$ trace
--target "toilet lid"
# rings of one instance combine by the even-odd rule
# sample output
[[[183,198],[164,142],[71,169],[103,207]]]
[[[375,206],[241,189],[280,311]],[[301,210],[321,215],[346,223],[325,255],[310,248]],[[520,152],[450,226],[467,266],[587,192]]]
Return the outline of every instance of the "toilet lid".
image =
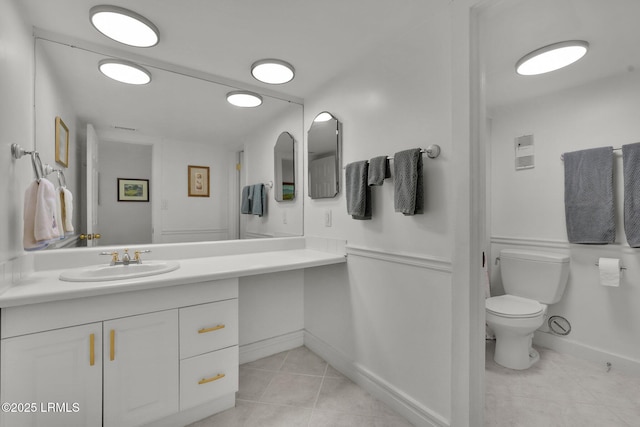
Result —
[[[493,297],[486,299],[486,309],[493,314],[504,317],[535,317],[544,311],[544,306],[537,301],[511,295],[503,295],[501,296]]]

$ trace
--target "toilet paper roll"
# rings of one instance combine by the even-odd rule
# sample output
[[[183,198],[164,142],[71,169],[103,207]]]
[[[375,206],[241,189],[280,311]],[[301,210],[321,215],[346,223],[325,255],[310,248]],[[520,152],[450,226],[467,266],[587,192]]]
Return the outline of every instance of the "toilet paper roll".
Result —
[[[603,258],[599,258],[599,267],[600,283],[602,286],[619,287],[620,281],[620,259]]]

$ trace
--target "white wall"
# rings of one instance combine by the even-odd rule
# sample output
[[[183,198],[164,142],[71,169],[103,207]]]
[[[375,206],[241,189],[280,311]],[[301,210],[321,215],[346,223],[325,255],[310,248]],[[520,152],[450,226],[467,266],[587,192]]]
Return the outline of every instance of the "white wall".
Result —
[[[239,284],[239,339],[241,363],[258,359],[262,357],[302,345],[302,331],[304,327],[303,304],[303,283],[304,275],[302,270],[295,270],[286,272],[250,276],[241,278]]]
[[[162,176],[160,184],[161,194],[159,198],[161,205],[161,242],[227,240],[229,228],[228,207],[229,200],[228,187],[228,158],[226,149],[219,147],[215,144],[200,144],[183,141],[163,141],[160,148],[161,164],[160,169]],[[188,165],[197,166],[208,166],[210,173],[210,197],[188,197]]]
[[[434,160],[424,157],[426,214],[411,217],[393,212],[393,179],[386,181],[382,187],[373,189],[373,220],[357,221],[347,215],[344,188],[335,199],[305,199],[305,235],[348,239],[348,265],[308,270],[305,274],[305,323],[309,344],[326,356],[341,360],[354,378],[375,383],[369,390],[378,390],[405,406],[403,413],[418,425],[447,425],[451,417],[452,320],[451,263],[454,239],[454,174],[452,170],[451,23],[447,2],[441,2],[439,10],[433,3],[414,13],[424,15],[424,21],[385,43],[358,60],[352,68],[331,81],[313,96],[305,99],[305,131],[319,112],[327,110],[341,121],[343,128],[343,164],[380,155],[390,155],[405,149],[440,144],[442,155]],[[331,210],[332,227],[325,227],[324,215]]]
[[[229,227],[228,208],[229,186],[229,154],[225,148],[219,147],[214,143],[205,144],[156,138],[143,135],[100,129],[98,132],[101,144],[114,142],[153,145],[153,150],[151,189],[151,201],[154,231],[154,243],[164,243],[198,241],[215,241],[228,239]],[[188,165],[199,166],[208,166],[210,170],[210,197],[188,197]]]
[[[241,219],[244,223],[245,233],[251,236],[273,236],[278,237],[303,235],[303,205],[304,201],[303,188],[303,148],[302,109],[299,105],[291,104],[287,111],[267,125],[253,133],[245,140],[243,173],[247,186],[259,183],[275,182],[274,161],[274,148],[277,140],[282,132],[289,132],[294,138],[296,161],[296,196],[294,200],[278,202],[274,198],[275,188],[268,189],[267,213],[261,217],[243,214]]]
[[[524,246],[568,253],[571,257],[571,273],[563,299],[548,310],[550,315],[559,314],[570,320],[573,332],[565,339],[538,333],[537,339],[554,348],[598,360],[616,362],[640,371],[640,348],[636,338],[640,332],[640,311],[638,305],[640,290],[640,270],[639,249],[629,248],[624,235],[622,159],[619,151],[614,152],[614,178],[616,213],[616,243],[611,245],[570,245],[567,240],[564,210],[564,170],[560,155],[564,152],[604,146],[619,147],[624,144],[640,141],[640,72],[630,72],[527,102],[502,107],[492,112],[491,164],[491,193],[493,258],[502,247]],[[619,258],[627,268],[619,288],[606,288],[599,285],[598,268],[594,265],[599,257]],[[535,138],[535,169],[514,171],[514,138],[524,134],[533,134]],[[494,294],[503,292],[499,277],[499,269],[493,269]]]
[[[102,246],[152,243],[152,203],[158,203],[150,198],[148,202],[131,202],[118,200],[118,178],[131,179],[146,179],[150,181],[150,185],[155,185],[152,179],[152,145],[118,143],[110,141],[106,143],[100,143],[98,151],[99,177],[98,218],[98,231],[102,236],[98,243]]]
[[[67,183],[67,187],[73,194],[74,215],[72,220],[76,234],[82,233],[87,230],[81,230],[81,212],[84,208],[80,204],[84,199],[81,182],[85,179],[84,175],[86,159],[84,159],[84,136],[87,130],[78,128],[77,113],[74,107],[66,95],[66,91],[50,65],[50,58],[43,53],[41,45],[36,46],[36,60],[37,70],[35,81],[35,130],[36,149],[40,154],[42,162],[63,171]],[[55,153],[55,125],[56,117],[60,117],[69,130],[69,161],[66,167],[56,162]],[[57,187],[58,183],[56,174],[51,174],[49,178]]]
[[[24,14],[19,1],[9,0],[0,0],[0,66],[2,73],[0,80],[0,126],[3,130],[0,134],[0,166],[3,176],[0,180],[0,198],[2,205],[0,213],[0,288],[8,286],[13,279],[14,262],[6,262],[13,259],[22,253],[23,222],[22,217],[25,190],[34,177],[29,156],[15,161],[11,155],[10,145],[14,143],[20,144],[26,150],[34,149],[33,112],[33,72],[34,68],[33,55],[33,43],[30,26],[23,18]],[[19,273],[20,266],[14,269]]]

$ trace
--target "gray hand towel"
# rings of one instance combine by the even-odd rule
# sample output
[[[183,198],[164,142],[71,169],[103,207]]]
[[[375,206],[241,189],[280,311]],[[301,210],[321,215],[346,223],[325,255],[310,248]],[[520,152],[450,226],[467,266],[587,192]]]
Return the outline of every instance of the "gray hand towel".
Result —
[[[242,190],[241,203],[241,213],[244,214],[250,214],[251,212],[251,201],[249,198],[250,187],[249,186],[245,186]]]
[[[394,203],[395,211],[407,215],[422,214],[424,210],[423,168],[422,155],[419,148],[399,152],[394,154]]]
[[[389,178],[390,176],[389,160],[388,160],[387,156],[380,156],[372,158],[369,162],[368,177],[368,186],[382,186],[385,178]]]
[[[351,163],[346,166],[346,190],[347,208],[348,214],[352,215],[352,219],[363,220],[371,219],[371,190],[367,183],[368,179],[368,161],[359,161]]]
[[[253,191],[252,190],[251,207],[251,213],[260,217],[264,215],[266,207],[266,192],[263,183],[252,185]]]
[[[603,147],[572,152],[564,154],[565,180],[565,213],[568,238],[570,243],[595,244],[606,244],[615,242],[615,220],[613,194],[613,154],[612,147]]]
[[[640,143],[635,143],[622,146],[623,169],[624,185],[624,225],[627,241],[630,246],[636,248],[640,247]]]

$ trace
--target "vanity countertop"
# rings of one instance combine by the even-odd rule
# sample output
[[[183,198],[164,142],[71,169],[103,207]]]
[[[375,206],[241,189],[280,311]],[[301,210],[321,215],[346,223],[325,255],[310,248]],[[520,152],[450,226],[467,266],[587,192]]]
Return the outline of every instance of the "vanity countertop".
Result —
[[[67,282],[59,280],[60,273],[67,269],[37,271],[7,289],[0,296],[0,308],[101,295],[165,287],[223,279],[300,269],[347,262],[343,254],[330,253],[311,249],[292,249],[230,255],[221,255],[208,257],[179,259],[180,268],[171,272],[158,275],[130,279],[95,282]]]

